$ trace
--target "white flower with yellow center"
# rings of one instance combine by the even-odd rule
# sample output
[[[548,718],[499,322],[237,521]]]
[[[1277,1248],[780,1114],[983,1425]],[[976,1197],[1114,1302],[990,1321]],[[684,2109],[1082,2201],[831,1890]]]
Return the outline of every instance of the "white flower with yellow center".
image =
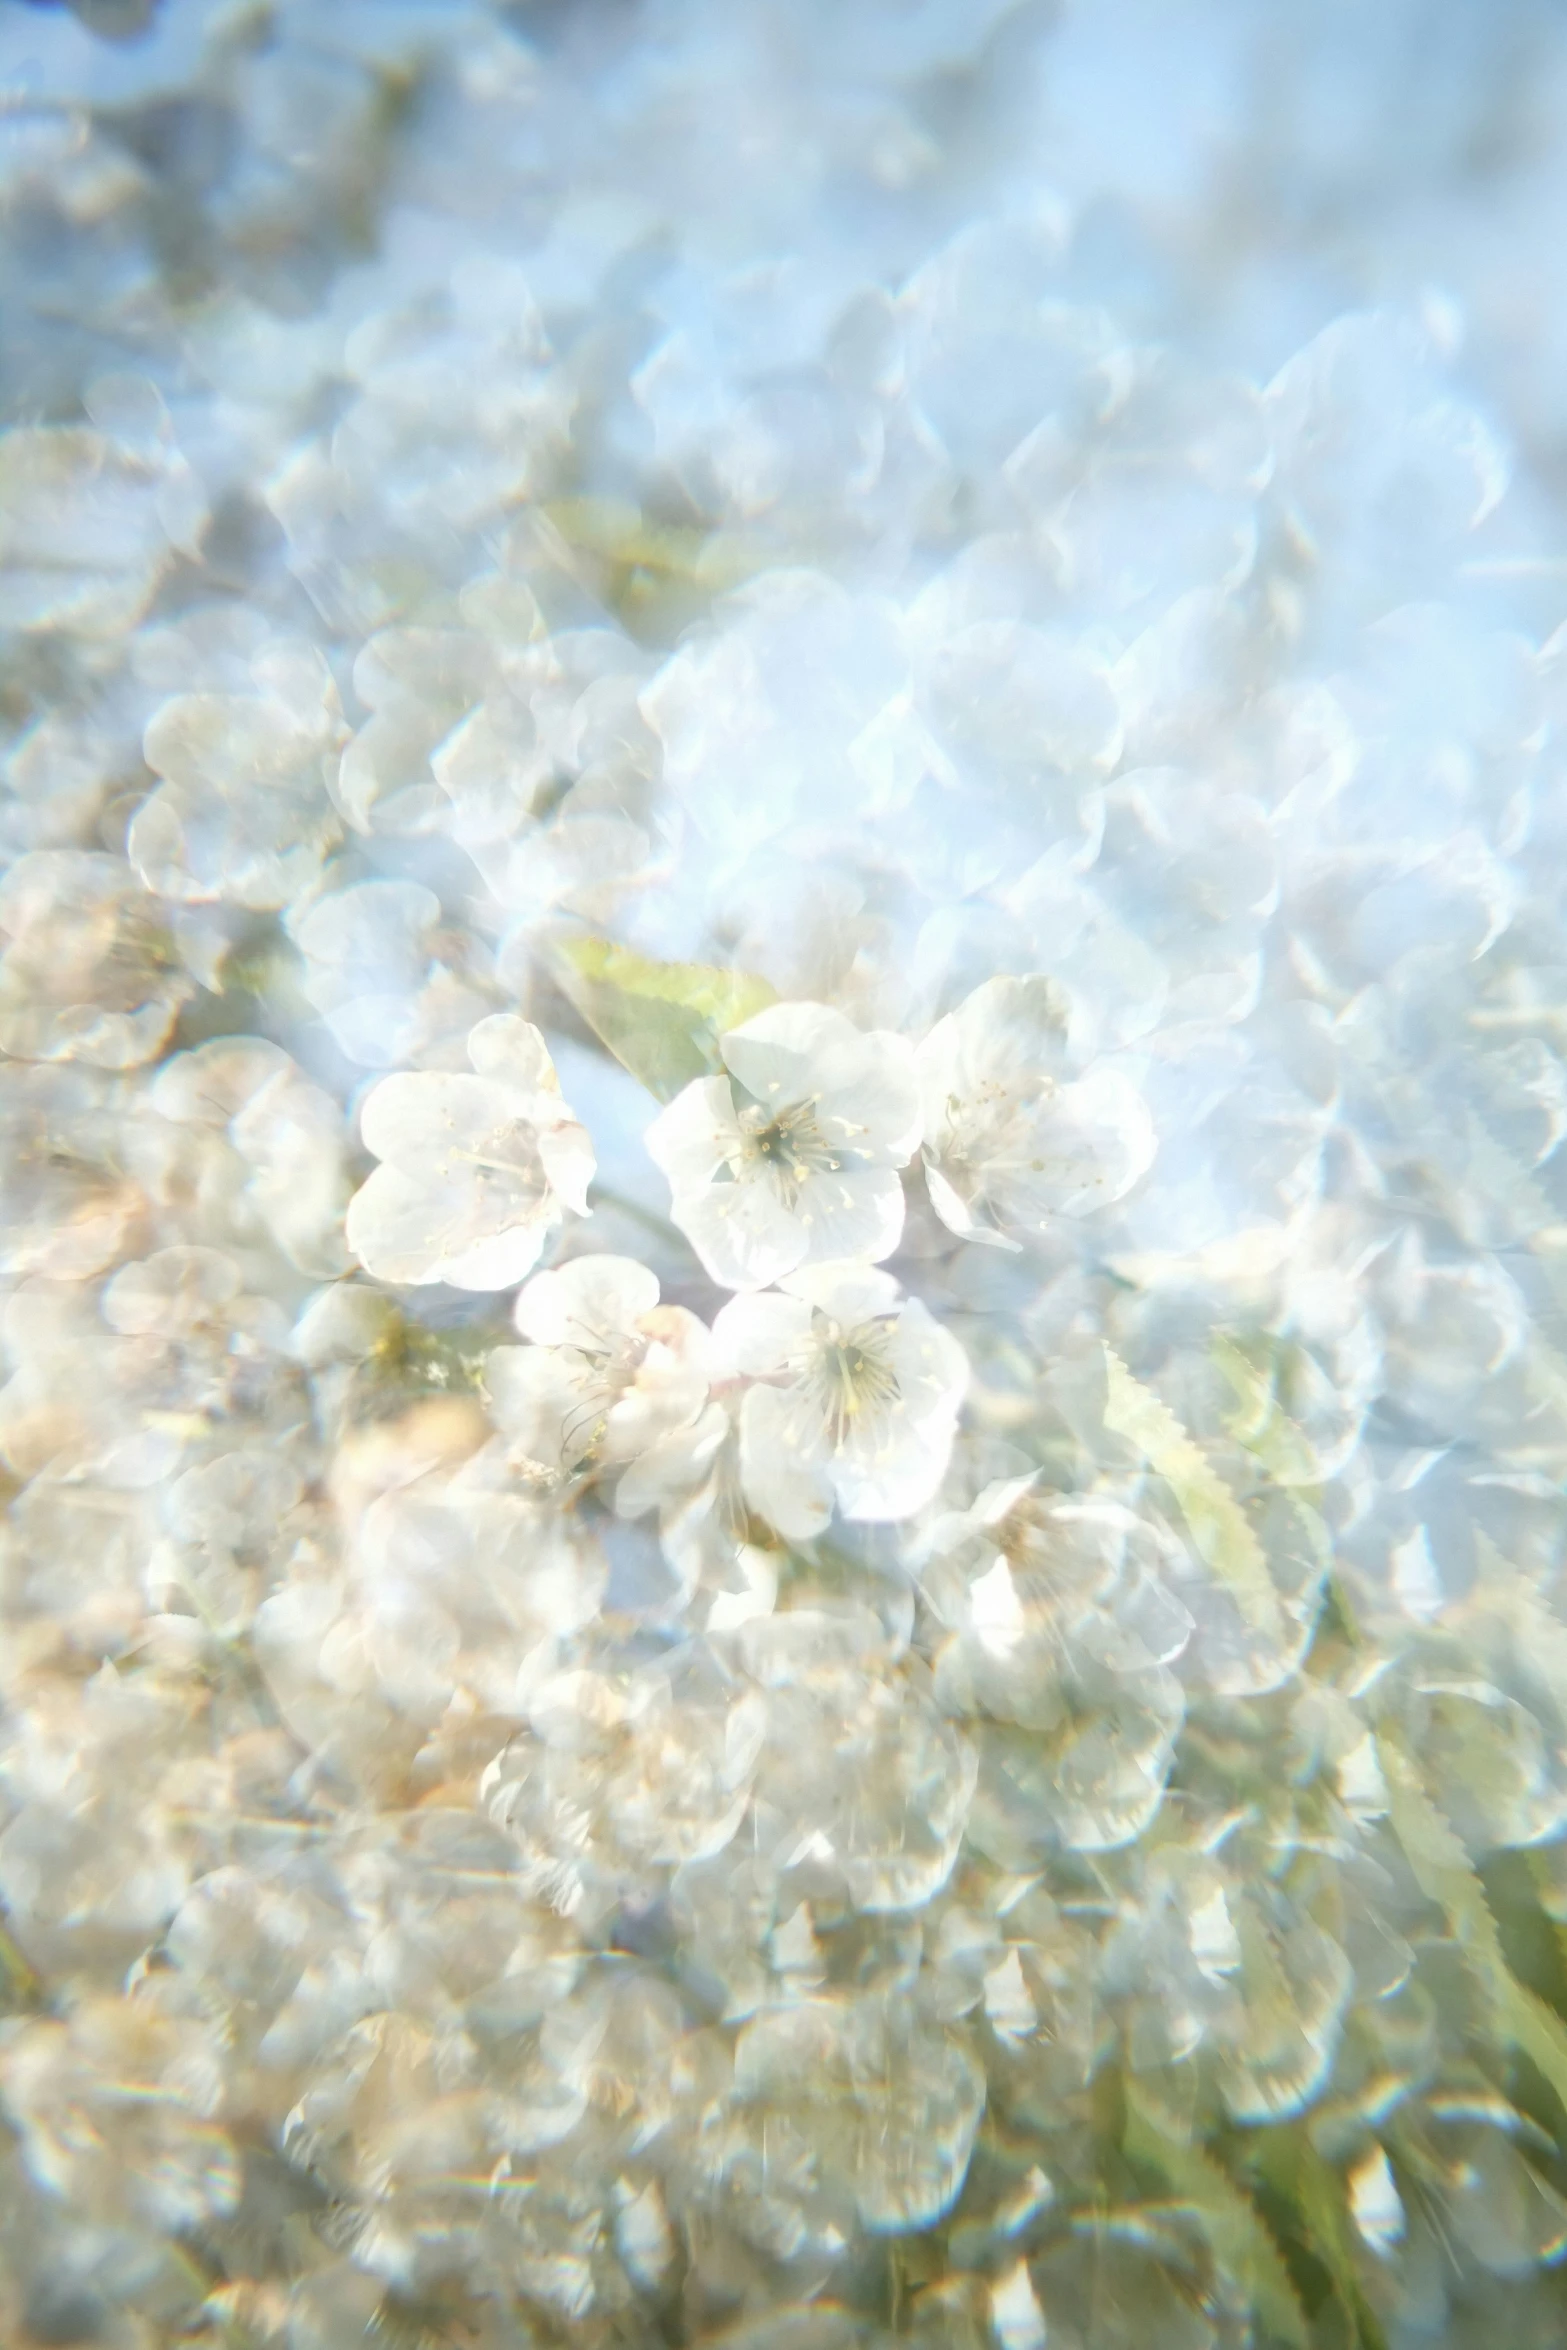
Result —
[[[699,1482],[729,1425],[721,1406],[709,1402],[709,1332],[693,1313],[661,1302],[657,1275],[632,1259],[607,1254],[582,1256],[530,1280],[517,1299],[514,1318],[527,1346],[497,1348],[488,1358],[484,1375],[508,1460],[530,1480],[548,1484],[592,1477],[618,1478],[617,1507],[623,1515],[637,1515],[670,1493]]]
[[[646,1145],[672,1186],[674,1218],[715,1280],[735,1290],[761,1289],[804,1266],[853,1258],[879,1262],[899,1244],[905,1211],[899,1171],[919,1145],[920,1103],[912,1047],[893,1033],[859,1031],[839,1013],[818,1003],[773,1005],[721,1038],[726,1074],[693,1081],[653,1122]]]
[[[562,1100],[554,1067],[539,1030],[517,1016],[498,1013],[478,1022],[468,1039],[474,1073],[398,1072],[373,1087],[360,1114],[364,1145],[382,1162],[349,1203],[346,1225],[348,1244],[374,1278],[408,1285],[442,1282],[473,1291],[507,1289],[531,1272],[546,1239],[568,1209],[585,1214],[595,1163],[591,1142]]]
[[[739,1412],[742,1484],[750,1506],[788,1540],[807,1540],[827,1527],[836,1506],[846,1518],[885,1522],[907,1518],[931,1499],[945,1471],[969,1371],[964,1351],[915,1298],[903,1298],[893,1277],[861,1262],[813,1267],[790,1276],[778,1292],[734,1298],[719,1312],[713,1331],[721,1371],[749,1382]]]
[[[1081,1216],[1123,1198],[1151,1165],[1156,1147],[1152,1121],[1141,1095],[1122,1073],[1098,1066],[1073,1075],[1064,998],[1051,980],[1038,977],[999,977],[985,982],[932,1030],[917,1052],[924,1107],[924,1165],[932,1206],[949,1229],[966,1238],[1013,1250],[1060,1216]]]

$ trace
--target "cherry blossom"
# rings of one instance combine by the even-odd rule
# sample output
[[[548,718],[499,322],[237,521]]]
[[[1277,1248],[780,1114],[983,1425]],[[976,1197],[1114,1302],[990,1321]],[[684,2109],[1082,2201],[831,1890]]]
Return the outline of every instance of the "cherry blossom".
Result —
[[[133,819],[127,846],[142,880],[177,902],[221,900],[246,908],[278,908],[314,883],[341,830],[324,799],[344,730],[331,670],[313,647],[284,640],[257,655],[250,692],[191,692],[175,694],[156,711],[143,739],[146,762],[162,780]]]
[[[1059,989],[1049,979],[1000,977],[986,981],[933,1029],[918,1050],[925,1116],[923,1162],[932,1203],[945,1225],[962,1237],[1013,1250],[1060,1216],[1082,1216],[1122,1198],[1149,1168],[1156,1150],[1152,1120],[1135,1087],[1117,1070],[1095,1066],[1074,1075],[1068,1053],[1066,1005]]]
[[[836,1506],[850,1520],[894,1521],[909,1517],[930,1499],[944,1474],[969,1373],[963,1349],[916,1298],[903,1298],[893,1277],[867,1264],[818,1266],[792,1275],[777,1292],[733,1298],[718,1315],[713,1331],[722,1364],[747,1384],[739,1415],[742,1482],[750,1505],[788,1539],[808,1539],[826,1529]]]
[[[37,850],[18,859],[0,884],[0,1048],[19,1058],[38,1061],[77,1061],[110,1071],[135,1067],[154,1058],[167,1039],[182,1004],[195,992],[163,909],[120,858],[90,852]]]
[[[0,627],[37,630],[53,629],[93,637],[115,637],[135,625],[177,552],[195,553],[208,516],[199,479],[174,445],[164,405],[150,381],[105,378],[90,393],[102,430],[84,426],[24,426],[0,435]]]
[[[719,1039],[726,1074],[695,1080],[661,1113],[647,1133],[647,1148],[671,1181],[674,1217],[715,1280],[738,1291],[764,1287],[803,1266],[850,1258],[880,1261],[895,1249],[903,1228],[904,1202],[898,1171],[918,1147],[920,1110],[911,1046],[893,1033],[859,1031],[839,1013],[821,1004],[792,1002],[759,1013]]]
[[[734,2350],[1222,2350],[1268,2344],[1563,2339],[1567,1861],[1567,729],[1560,219],[1567,15],[1529,0],[1397,8],[1364,40],[1345,9],[946,0],[528,8],[515,0],[69,0],[33,7],[0,126],[0,2343],[723,2344]],[[1349,221],[1377,311],[1332,318]]]
[[[468,1038],[473,1073],[402,1072],[374,1086],[360,1116],[364,1144],[382,1163],[348,1204],[348,1245],[375,1278],[400,1283],[445,1282],[469,1290],[506,1289],[526,1276],[566,1211],[584,1214],[595,1164],[591,1143],[562,1100],[557,1075],[539,1030],[512,1014],[495,1014],[479,1022]]]
[[[636,1515],[669,1493],[698,1482],[729,1424],[721,1405],[709,1403],[709,1332],[696,1316],[679,1306],[660,1305],[658,1276],[630,1258],[593,1254],[532,1277],[517,1299],[513,1319],[529,1346],[497,1348],[486,1361],[485,1380],[508,1460],[525,1481],[562,1482],[599,1475],[617,1482],[616,1507],[623,1515]]]

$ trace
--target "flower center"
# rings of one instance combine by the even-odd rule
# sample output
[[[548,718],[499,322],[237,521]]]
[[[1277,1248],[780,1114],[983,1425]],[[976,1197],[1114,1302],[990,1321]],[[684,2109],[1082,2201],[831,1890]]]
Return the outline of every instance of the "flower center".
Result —
[[[899,1381],[889,1359],[892,1324],[874,1321],[847,1328],[818,1314],[805,1378],[822,1409],[828,1440],[835,1449],[900,1396]]]
[[[454,1150],[452,1160],[475,1169],[480,1191],[488,1204],[494,1204],[497,1191],[505,1190],[509,1207],[516,1195],[521,1195],[519,1204],[535,1207],[546,1198],[549,1187],[542,1161],[532,1135],[522,1124],[500,1129],[488,1137],[479,1150]]]
[[[815,1102],[806,1102],[775,1109],[753,1102],[740,1108],[741,1149],[732,1171],[737,1174],[766,1171],[787,1203],[792,1205],[812,1173],[839,1171],[843,1162],[821,1135],[815,1116]]]
[[[587,1468],[597,1457],[606,1436],[610,1411],[634,1384],[650,1346],[647,1334],[636,1330],[612,1333],[579,1321],[562,1351],[578,1401],[564,1421],[562,1431],[563,1448],[568,1461],[576,1468]]]
[[[1031,1123],[1058,1090],[1051,1078],[1038,1077],[1027,1085],[987,1078],[965,1097],[947,1096],[940,1156],[945,1163],[990,1172],[1001,1164],[1014,1164],[1026,1151]]]

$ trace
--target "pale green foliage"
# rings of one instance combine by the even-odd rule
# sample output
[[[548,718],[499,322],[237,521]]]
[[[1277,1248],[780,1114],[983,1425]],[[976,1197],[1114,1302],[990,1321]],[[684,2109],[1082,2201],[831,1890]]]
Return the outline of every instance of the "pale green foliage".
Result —
[[[1425,1790],[1417,1764],[1396,1738],[1385,1734],[1377,1741],[1390,1791],[1392,1823],[1422,1890],[1442,1911],[1487,2000],[1498,2037],[1530,2058],[1550,2083],[1567,2111],[1567,2025],[1534,1993],[1518,1981],[1506,1960],[1498,1927],[1483,1886],[1460,1841]]]
[[[1197,2145],[1173,2138],[1133,2084],[1127,2084],[1124,2146],[1131,2161],[1159,2173],[1173,2192],[1191,2206],[1213,2246],[1215,2256],[1230,2282],[1253,2307],[1270,2336],[1304,2350],[1308,2340],[1307,2321],[1278,2249],[1256,2208],[1224,2170]]]
[[[556,952],[556,972],[564,992],[615,1058],[660,1100],[669,1100],[693,1079],[715,1072],[721,1066],[716,1039],[777,1000],[776,992],[765,979],[704,966],[657,962],[605,939],[585,938],[563,941]]]
[[[1199,1554],[1232,1590],[1251,1624],[1266,1636],[1282,1635],[1281,1610],[1261,1547],[1237,1499],[1166,1406],[1133,1376],[1114,1351],[1107,1348],[1105,1426],[1131,1443],[1171,1489]]]

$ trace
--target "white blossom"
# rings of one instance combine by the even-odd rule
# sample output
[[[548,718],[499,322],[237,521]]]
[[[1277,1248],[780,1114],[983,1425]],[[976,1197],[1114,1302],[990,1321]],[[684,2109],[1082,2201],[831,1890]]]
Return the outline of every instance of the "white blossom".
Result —
[[[501,571],[472,580],[459,598],[464,627],[400,626],[379,631],[365,643],[353,667],[355,695],[372,712],[348,746],[334,780],[334,797],[356,831],[444,829],[472,853],[485,852],[489,878],[497,850],[530,828],[540,802],[552,807],[567,783],[635,789],[656,761],[656,747],[635,698],[643,659],[618,629],[585,627],[549,635],[527,581]],[[506,894],[524,894],[523,874],[514,871]]]
[[[405,303],[373,310],[347,338],[340,363],[353,394],[331,432],[292,450],[267,485],[267,499],[288,537],[291,565],[323,612],[363,636],[401,611],[415,580],[466,575],[473,540],[513,502],[546,489],[562,454],[575,396],[568,371],[556,367],[523,271],[516,262],[473,254],[455,270],[441,262]],[[351,124],[340,135],[346,154],[361,148],[367,134]]]
[[[382,820],[416,830],[442,805],[431,770],[431,760],[448,736],[461,735],[468,714],[481,706],[495,666],[487,645],[471,631],[394,627],[370,638],[356,659],[354,675],[356,697],[372,711],[344,753],[336,793],[347,819],[358,831],[370,831],[377,808]],[[532,733],[525,709],[512,714],[526,741]],[[519,758],[513,742],[511,764]]]
[[[798,1606],[742,1622],[734,1641],[747,1669],[767,1692],[767,1733],[758,1768],[748,1847],[796,1895],[821,1899],[828,1914],[843,1897],[863,1912],[911,1912],[933,1902],[953,1874],[977,1782],[975,1749],[961,1727],[946,1716],[918,1660],[895,1664],[886,1635],[865,1611],[826,1612]]]
[[[869,2230],[892,2233],[929,2227],[948,2208],[960,2188],[984,2105],[984,2080],[959,2042],[914,2013],[910,2002],[872,1992],[810,2000],[764,2012],[745,2026],[736,2045],[733,2099],[705,2117],[703,2163],[722,2185],[722,2211],[743,2234],[781,2259],[836,2248],[856,2215]]]
[[[7,1692],[7,1726],[0,1744],[0,1779],[9,1819],[0,1837],[0,1890],[10,1926],[72,1973],[91,1973],[92,1955],[105,1947],[133,1955],[161,1931],[186,1893],[200,1856],[188,1820],[180,1816],[180,1794],[194,1784],[197,1749],[190,1685],[168,1672],[117,1673],[112,1664],[84,1676],[79,1670],[38,1672],[19,1710],[11,1701],[24,1693],[14,1680]]]
[[[360,1122],[365,1145],[382,1163],[348,1205],[348,1244],[375,1278],[402,1283],[443,1282],[473,1290],[508,1288],[525,1277],[566,1210],[584,1215],[595,1163],[591,1144],[562,1101],[553,1064],[539,1030],[514,1015],[495,1014],[477,1024],[467,1046],[475,1074],[407,1071],[380,1081],[366,1099]]]
[[[932,1525],[920,1582],[925,1601],[941,1628],[935,1659],[936,1694],[951,1713],[976,1723],[986,1770],[980,1805],[997,1809],[989,1833],[999,1843],[1007,1791],[1026,1784],[1031,1832],[1079,1850],[1104,1850],[1126,1842],[1147,1828],[1163,1797],[1185,1708],[1174,1666],[1192,1638],[1193,1619],[1167,1584],[1172,1546],[1133,1513],[1106,1497],[1043,1497],[1031,1476],[988,1485],[966,1512],[944,1514]]]
[[[263,1604],[256,1623],[256,1649],[284,1718],[310,1739],[334,1733],[349,1745],[409,1754],[455,1709],[503,1725],[518,1712],[521,1678],[531,1658],[550,1641],[591,1622],[602,1603],[606,1565],[589,1527],[517,1496],[489,1491],[416,1456],[417,1428],[402,1429],[402,1470],[425,1469],[373,1497],[348,1527],[340,1575],[306,1554]],[[506,1734],[504,1725],[484,1733],[490,1753]]]
[[[282,1048],[258,1037],[221,1038],[165,1063],[150,1091],[150,1103],[174,1128],[178,1137],[161,1188],[176,1197],[193,1191],[225,1237],[242,1235],[258,1220],[291,1263],[322,1278],[348,1268],[341,1228],[349,1191],[343,1116],[333,1097],[311,1082]]]
[[[240,2193],[240,2160],[234,2144],[214,2118],[222,2104],[222,2069],[216,2037],[201,2021],[143,1995],[85,2000],[63,2021],[30,2018],[7,2044],[0,2066],[0,2099],[22,2138],[29,2170],[42,2186],[70,2203],[79,2219],[107,2230],[130,2223],[183,2232],[232,2210]]]
[[[739,853],[787,833],[791,823],[829,815],[845,804],[889,815],[907,800],[925,772],[928,745],[908,706],[908,660],[898,616],[883,597],[861,597],[809,570],[779,569],[763,575],[725,603],[722,625],[691,635],[642,692],[642,710],[664,746],[664,773],[703,836]],[[734,788],[737,773],[747,777],[746,789]]]
[[[104,854],[37,850],[17,860],[0,886],[0,1048],[17,1057],[37,1061],[78,1061],[111,1071],[137,1066],[157,1055],[194,986],[180,960],[167,916],[122,860]]]
[[[918,1049],[924,1104],[924,1166],[932,1203],[945,1225],[963,1237],[1013,1249],[1059,1216],[1082,1216],[1123,1197],[1149,1168],[1156,1148],[1152,1120],[1136,1088],[1117,1070],[1092,1067],[1074,1076],[1067,1050],[1066,1006],[1059,990],[1048,979],[1002,977],[986,981],[934,1028]]]
[[[852,1258],[879,1261],[893,1252],[903,1229],[904,1203],[899,1173],[919,1142],[919,1098],[911,1046],[891,1033],[863,1033],[826,1005],[794,1002],[760,1012],[719,1039],[726,1074],[693,1081],[652,1123],[646,1145],[671,1182],[673,1215],[714,1279],[735,1290],[760,1289],[803,1266]]]
[[[100,1272],[125,1251],[148,1206],[140,1187],[125,1163],[122,1125],[129,1108],[120,1081],[80,1068],[0,1064],[0,1263],[9,1274],[37,1273],[54,1279],[74,1279]]]
[[[725,1368],[748,1382],[739,1413],[742,1482],[750,1505],[788,1539],[808,1539],[826,1528],[836,1507],[849,1519],[890,1522],[910,1517],[932,1497],[944,1474],[969,1373],[963,1349],[916,1298],[903,1298],[893,1277],[871,1266],[853,1263],[815,1267],[792,1275],[777,1292],[732,1298],[716,1319],[713,1336]]]
[[[299,1508],[303,1490],[302,1469],[286,1448],[256,1448],[221,1453],[174,1480],[162,1498],[166,1536],[155,1545],[146,1566],[146,1587],[168,1613],[182,1614],[192,1609],[199,1625],[217,1641],[246,1635],[262,1595],[308,1527],[308,1513]]]
[[[388,1069],[404,1064],[452,1066],[454,1050],[460,1063],[464,1033],[485,1012],[485,1001],[460,969],[448,967],[441,954],[455,952],[460,966],[472,955],[474,943],[441,932],[441,904],[435,893],[414,882],[375,878],[332,890],[290,910],[286,928],[303,957],[302,992],[320,1012],[337,1049],[365,1068]]]
[[[1560,185],[1567,15],[1527,0],[1396,8],[1351,42],[1346,9],[969,0],[527,7],[514,0],[12,0],[29,52],[0,95],[0,2342],[549,2342],[1190,2350],[1332,2337],[1561,2339],[1563,2053],[1548,1959],[1567,1909],[1567,957]],[[1333,319],[1348,220],[1384,308]]]
[[[283,641],[255,657],[251,692],[188,692],[175,694],[156,711],[146,730],[143,756],[162,782],[137,811],[127,840],[130,858],[148,886],[179,902],[219,900],[247,908],[279,908],[314,883],[341,830],[327,794],[344,728],[330,669],[312,646]]]
[[[517,1298],[513,1319],[529,1346],[497,1348],[486,1360],[485,1381],[508,1461],[525,1480],[561,1481],[598,1475],[616,1482],[616,1508],[629,1517],[699,1482],[729,1423],[721,1405],[709,1404],[709,1331],[684,1308],[660,1304],[658,1276],[630,1258],[589,1254],[532,1277]]]
[[[484,1772],[479,1791],[492,1816],[506,1826],[524,1848],[532,1883],[564,1913],[590,1922],[607,1914],[621,1886],[647,1882],[651,1872],[722,1853],[740,1831],[767,1725],[766,1700],[694,1643],[626,1669],[588,1658],[535,1676],[528,1694],[529,1733],[500,1752]]]
[[[150,382],[105,378],[95,399],[103,429],[80,426],[25,426],[0,435],[0,626],[108,637],[125,632],[140,617],[177,550],[194,554],[208,516],[199,481],[173,443],[162,401]]]

